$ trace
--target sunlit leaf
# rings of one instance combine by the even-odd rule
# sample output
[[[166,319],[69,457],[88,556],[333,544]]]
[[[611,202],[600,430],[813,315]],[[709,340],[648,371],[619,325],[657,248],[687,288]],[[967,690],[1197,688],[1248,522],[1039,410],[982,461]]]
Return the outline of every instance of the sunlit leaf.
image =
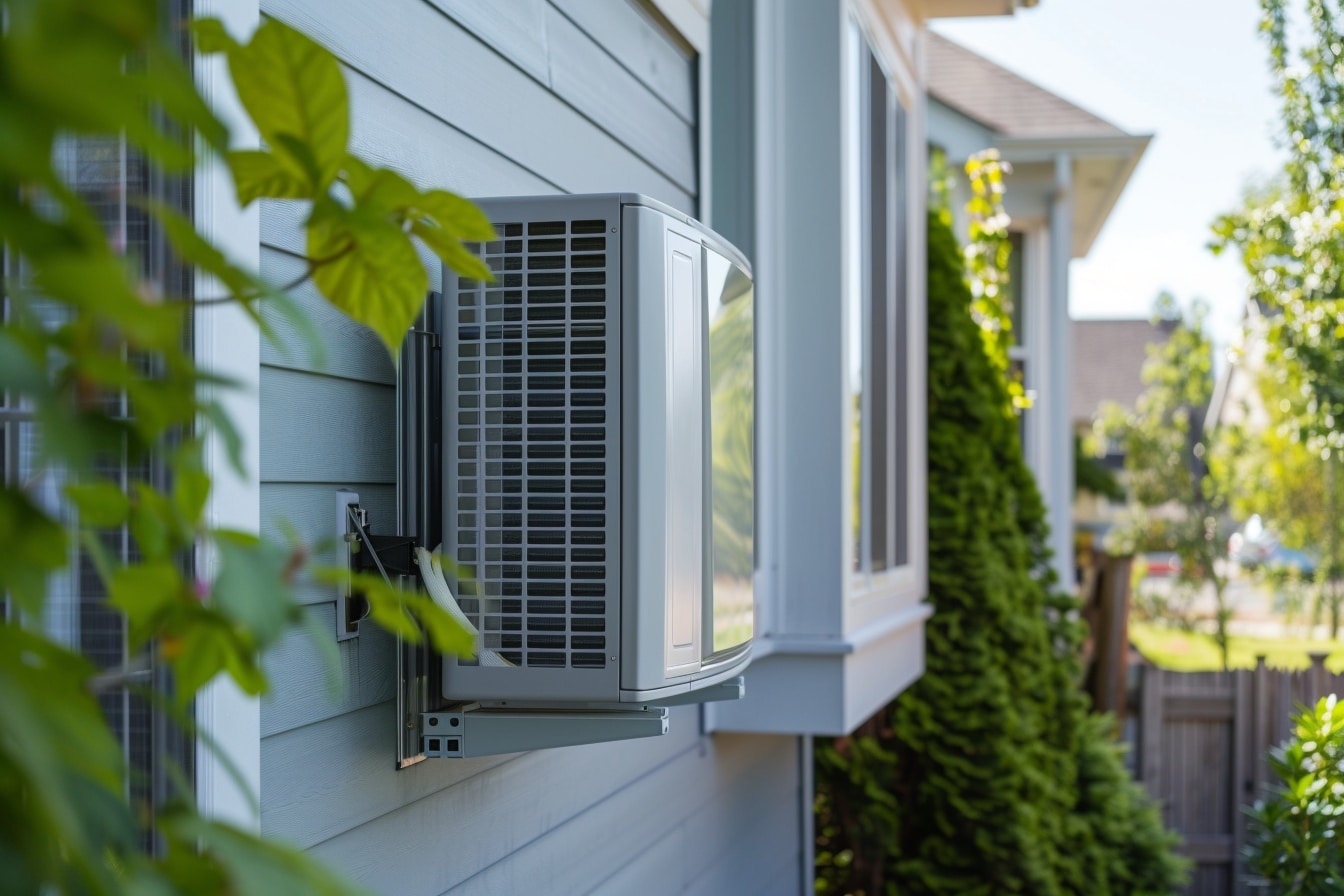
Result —
[[[402,589],[390,584],[379,575],[363,572],[353,574],[341,567],[320,567],[313,571],[314,580],[322,583],[351,588],[364,595],[369,602],[370,616],[375,623],[411,643],[419,643],[427,638],[433,648],[442,653],[465,657],[472,657],[475,647],[472,636],[449,614],[422,592]]]
[[[412,223],[411,232],[420,239],[452,269],[464,277],[485,282],[493,281],[493,274],[481,259],[466,250],[459,239],[440,229],[419,221]]]
[[[238,48],[238,43],[229,33],[221,21],[215,18],[197,18],[190,24],[197,51],[202,54],[209,55],[227,52]]]
[[[274,153],[260,150],[237,150],[228,152],[226,159],[233,177],[239,202],[245,207],[260,198],[305,198],[311,196],[312,188],[309,183],[297,176],[292,167]]]
[[[386,218],[356,213],[341,216],[327,215],[309,227],[308,250],[311,257],[334,259],[315,269],[314,280],[319,289],[333,305],[372,329],[395,359],[407,331],[423,305],[428,287],[428,275],[407,235]]]
[[[418,206],[435,219],[439,226],[454,236],[462,240],[486,242],[497,239],[496,231],[490,221],[477,206],[465,198],[444,190],[428,190],[422,198]]]
[[[255,122],[262,138],[274,149],[281,134],[305,143],[319,167],[320,179],[314,186],[322,189],[334,179],[345,156],[349,133],[349,114],[346,88],[338,62],[329,52],[304,35],[276,19],[266,19],[246,46],[228,50],[230,69],[240,100]]]

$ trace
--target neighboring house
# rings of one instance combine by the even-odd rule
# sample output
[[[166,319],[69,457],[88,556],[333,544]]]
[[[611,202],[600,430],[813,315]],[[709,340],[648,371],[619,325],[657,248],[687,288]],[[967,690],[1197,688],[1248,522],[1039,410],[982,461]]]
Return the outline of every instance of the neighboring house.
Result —
[[[931,144],[944,151],[954,170],[973,153],[994,147],[1013,169],[1006,181],[1005,207],[1012,220],[1014,323],[1019,342],[1011,353],[1023,376],[1025,388],[1035,401],[1023,418],[1024,449],[1047,504],[1056,567],[1062,582],[1072,581],[1073,432],[1069,384],[1075,380],[1069,316],[1069,261],[1086,255],[1122,193],[1151,138],[1127,132],[935,33],[928,40],[929,136]],[[965,184],[953,196],[953,209],[962,207]]]
[[[1132,411],[1145,389],[1142,373],[1150,346],[1161,345],[1167,341],[1174,326],[1171,321],[1125,320],[1074,320],[1071,325],[1073,369],[1070,409],[1071,433],[1085,439],[1092,433],[1099,409],[1106,403],[1113,403]],[[1074,511],[1076,523],[1086,526],[1103,526],[1113,520],[1118,509],[1104,496],[1080,493],[1075,497]],[[1117,476],[1123,472],[1124,454],[1118,446],[1108,445],[1102,463]]]
[[[1204,423],[1204,429],[1210,433],[1223,424],[1241,426],[1253,432],[1262,431],[1269,425],[1269,417],[1258,382],[1265,370],[1271,314],[1255,300],[1247,300],[1241,323],[1215,387]]]
[[[473,196],[638,191],[711,223],[753,260],[758,300],[758,625],[745,700],[672,709],[669,735],[479,759],[422,761],[398,771],[398,659],[393,639],[373,626],[337,644],[341,690],[334,697],[322,652],[306,632],[295,632],[265,658],[273,690],[257,701],[220,682],[201,694],[195,717],[230,763],[199,747],[194,765],[203,810],[258,827],[267,838],[296,844],[375,891],[387,893],[811,893],[812,736],[849,733],[922,674],[926,588],[924,281],[927,17],[1012,13],[1016,0],[714,0],[413,0],[195,0],[192,14],[219,17],[241,34],[269,15],[301,28],[332,49],[347,68],[355,149],[417,181]],[[356,489],[384,533],[396,517],[395,373],[378,342],[302,288],[297,293],[326,343],[322,361],[266,343],[244,313],[200,312],[192,330],[200,365],[243,384],[223,397],[243,440],[246,475],[234,474],[220,449],[212,455],[211,524],[330,542],[337,489]],[[1067,259],[1086,250],[1145,142],[1116,132],[1043,139],[976,113],[974,102],[966,113],[935,106],[938,121],[961,115],[975,148],[996,143],[1019,165],[1010,195],[1025,233],[1028,382],[1053,416],[1052,381],[1067,382],[1067,361],[1047,352],[1067,290]],[[302,210],[278,202],[237,210],[227,178],[211,169],[197,175],[188,209],[205,235],[276,283],[303,271]],[[336,594],[309,584],[301,594],[316,627],[335,636]],[[195,60],[205,93],[228,114],[233,103],[221,60]],[[91,592],[72,599],[88,617],[85,641],[120,646],[120,633],[97,634],[99,597]],[[1039,470],[1060,463],[1051,428],[1041,425],[1033,455]],[[129,749],[152,759],[158,744],[140,727]]]

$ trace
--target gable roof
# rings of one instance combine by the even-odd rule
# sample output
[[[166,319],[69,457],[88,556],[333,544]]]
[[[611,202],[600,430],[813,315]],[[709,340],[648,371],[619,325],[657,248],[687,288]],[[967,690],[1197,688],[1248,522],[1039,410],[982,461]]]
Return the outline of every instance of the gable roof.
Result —
[[[1163,344],[1168,340],[1174,324],[1167,322],[1154,323],[1148,320],[1073,320],[1071,324],[1073,382],[1070,401],[1070,419],[1075,422],[1090,422],[1103,402],[1113,401],[1131,410],[1144,390],[1142,371],[1149,344]]]
[[[927,32],[927,69],[929,94],[942,103],[1004,136],[1013,137],[1039,137],[1128,136],[1120,128],[934,32]]]

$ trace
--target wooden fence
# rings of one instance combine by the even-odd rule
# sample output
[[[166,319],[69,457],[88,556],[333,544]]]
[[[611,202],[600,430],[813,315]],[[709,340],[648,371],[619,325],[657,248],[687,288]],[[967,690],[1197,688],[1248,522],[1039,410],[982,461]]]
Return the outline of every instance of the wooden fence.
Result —
[[[1161,802],[1166,822],[1184,837],[1183,852],[1197,863],[1186,893],[1190,896],[1252,896],[1240,856],[1247,830],[1242,807],[1264,792],[1271,780],[1266,758],[1269,748],[1288,738],[1291,718],[1298,704],[1309,704],[1331,692],[1344,695],[1344,675],[1330,673],[1324,666],[1324,654],[1313,655],[1310,669],[1294,671],[1267,668],[1262,658],[1256,669],[1221,672],[1172,672],[1144,666],[1140,683],[1136,766],[1139,777],[1152,795]]]

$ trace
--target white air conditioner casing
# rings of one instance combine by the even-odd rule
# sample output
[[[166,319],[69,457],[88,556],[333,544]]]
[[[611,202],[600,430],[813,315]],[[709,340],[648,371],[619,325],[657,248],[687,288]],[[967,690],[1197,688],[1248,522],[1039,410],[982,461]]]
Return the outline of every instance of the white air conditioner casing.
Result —
[[[538,707],[683,702],[695,691],[740,675],[749,660],[755,621],[754,480],[754,313],[750,266],[736,249],[695,220],[641,195],[611,194],[476,200],[498,230],[498,241],[474,246],[496,276],[489,284],[445,274],[443,340],[444,557],[457,563],[454,582],[460,609],[479,631],[476,660],[444,659],[442,696],[450,701]]]

